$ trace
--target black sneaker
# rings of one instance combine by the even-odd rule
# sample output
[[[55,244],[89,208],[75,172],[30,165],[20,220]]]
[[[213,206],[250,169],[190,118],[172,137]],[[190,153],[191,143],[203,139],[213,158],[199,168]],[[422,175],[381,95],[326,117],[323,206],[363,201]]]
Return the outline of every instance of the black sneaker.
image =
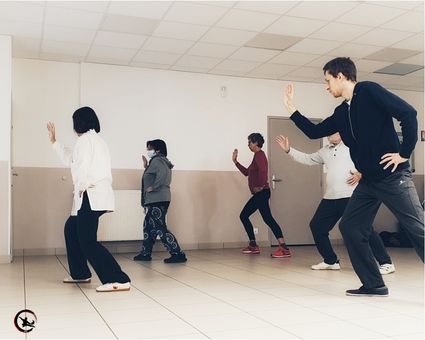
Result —
[[[135,261],[151,261],[152,259],[150,255],[146,255],[142,253],[139,254],[132,259]]]
[[[166,263],[182,263],[187,261],[187,259],[184,253],[179,253],[181,254],[172,254],[170,258],[164,259],[165,264]]]
[[[385,297],[389,295],[389,293],[388,288],[384,285],[385,286],[374,288],[366,288],[362,286],[358,289],[351,290],[347,290],[346,293],[347,296],[372,296]]]

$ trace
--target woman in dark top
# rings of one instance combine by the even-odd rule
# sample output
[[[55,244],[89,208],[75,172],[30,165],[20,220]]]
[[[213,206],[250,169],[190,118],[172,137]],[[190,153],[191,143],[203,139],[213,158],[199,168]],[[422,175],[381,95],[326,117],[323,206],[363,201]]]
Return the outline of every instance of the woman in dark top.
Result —
[[[175,263],[186,262],[187,260],[179,245],[175,236],[168,229],[166,223],[166,216],[171,198],[170,188],[172,163],[167,158],[167,149],[166,144],[163,140],[157,139],[147,142],[147,152],[150,159],[149,164],[144,156],[143,158],[145,170],[142,179],[142,190],[141,205],[145,208],[146,214],[143,227],[144,237],[142,250],[138,255],[134,257],[134,261],[150,261],[153,246],[158,235],[166,248],[172,256],[164,260],[165,263]]]
[[[248,201],[240,214],[240,218],[243,224],[249,238],[249,245],[241,251],[245,254],[260,254],[260,249],[257,244],[252,224],[248,218],[258,209],[264,221],[269,227],[279,242],[279,246],[277,250],[270,255],[273,257],[278,258],[291,257],[291,253],[284,240],[281,228],[272,216],[269,204],[269,200],[271,195],[268,180],[268,162],[265,154],[261,149],[264,143],[264,137],[259,133],[253,133],[248,136],[248,147],[255,154],[252,162],[247,169],[237,161],[238,151],[237,149],[234,150],[232,160],[243,175],[248,176],[248,182],[249,188],[253,196]]]

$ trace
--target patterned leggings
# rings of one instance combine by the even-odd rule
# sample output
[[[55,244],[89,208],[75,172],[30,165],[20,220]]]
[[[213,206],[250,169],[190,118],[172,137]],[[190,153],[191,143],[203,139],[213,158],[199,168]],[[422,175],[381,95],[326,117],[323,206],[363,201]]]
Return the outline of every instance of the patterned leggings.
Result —
[[[158,235],[167,250],[170,254],[178,254],[182,253],[181,249],[175,236],[167,229],[166,220],[166,216],[169,206],[169,202],[162,202],[152,205],[146,206],[147,210],[143,226],[144,236],[142,252],[145,255],[151,255],[153,246]]]

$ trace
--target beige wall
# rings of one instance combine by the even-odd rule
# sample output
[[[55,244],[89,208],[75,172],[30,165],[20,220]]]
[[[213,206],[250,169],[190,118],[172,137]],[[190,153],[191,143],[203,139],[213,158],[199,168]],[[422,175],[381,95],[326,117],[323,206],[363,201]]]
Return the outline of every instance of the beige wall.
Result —
[[[169,228],[175,233],[183,247],[193,249],[215,247],[213,248],[240,246],[246,243],[246,234],[239,220],[239,213],[246,201],[250,196],[245,178],[237,172],[193,171],[177,171],[173,171],[172,198],[168,219]],[[32,254],[41,253],[63,253],[64,245],[63,226],[70,213],[72,201],[72,183],[69,170],[61,168],[23,168],[14,168],[14,193],[13,197],[14,213],[14,248],[18,254],[24,249]],[[140,188],[141,170],[113,170],[114,189],[129,189],[136,190]],[[267,244],[268,232],[259,215],[255,214],[252,219],[254,225],[259,227],[258,241]],[[136,249],[141,246],[137,244]]]

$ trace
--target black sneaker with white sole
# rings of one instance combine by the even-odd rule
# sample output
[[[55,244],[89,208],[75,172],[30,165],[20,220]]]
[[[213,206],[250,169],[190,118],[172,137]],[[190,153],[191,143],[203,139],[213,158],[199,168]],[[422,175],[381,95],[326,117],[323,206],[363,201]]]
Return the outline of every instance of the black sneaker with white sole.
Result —
[[[347,290],[346,293],[347,296],[368,296],[387,297],[389,294],[388,288],[385,285],[381,287],[371,288],[366,288],[362,286],[358,289],[351,290]]]

